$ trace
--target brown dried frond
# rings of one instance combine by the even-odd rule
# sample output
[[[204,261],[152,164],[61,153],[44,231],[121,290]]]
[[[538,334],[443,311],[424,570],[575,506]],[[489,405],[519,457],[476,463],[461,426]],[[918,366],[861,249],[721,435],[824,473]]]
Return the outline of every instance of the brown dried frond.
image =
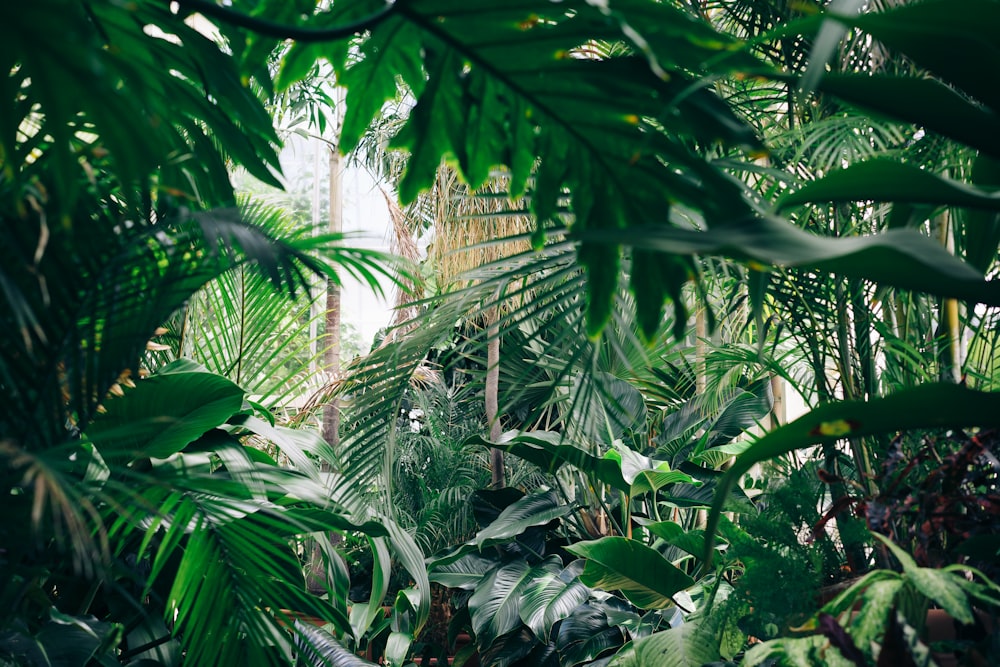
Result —
[[[516,213],[514,205],[508,197],[508,177],[499,171],[479,191],[471,192],[452,169],[440,169],[437,183],[438,207],[435,238],[431,249],[440,285],[445,289],[465,287],[461,282],[464,274],[483,266],[529,250],[531,245],[526,238],[497,244],[488,242],[528,233],[533,228],[530,216]]]

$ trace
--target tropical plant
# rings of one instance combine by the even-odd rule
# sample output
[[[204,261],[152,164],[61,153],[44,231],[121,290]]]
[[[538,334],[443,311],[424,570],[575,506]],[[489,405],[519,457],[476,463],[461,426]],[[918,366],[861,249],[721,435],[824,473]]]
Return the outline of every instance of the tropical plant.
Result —
[[[874,11],[854,15],[860,3],[832,3],[829,11],[786,15],[786,3],[728,3],[729,17],[714,4],[625,0],[467,4],[456,0],[359,1],[324,4],[142,0],[121,4],[45,0],[0,8],[8,101],[1,122],[0,209],[10,243],[0,249],[0,290],[5,302],[0,427],[13,486],[28,462],[64,463],[61,446],[81,446],[111,388],[129,368],[134,379],[147,340],[193,292],[213,277],[251,260],[284,290],[301,286],[304,271],[330,269],[304,251],[336,239],[275,244],[272,236],[217,209],[234,203],[226,166],[232,161],[273,185],[275,134],[258,96],[293,87],[325,57],[348,90],[342,149],[350,150],[402,81],[415,103],[391,144],[410,153],[398,191],[406,202],[436,181],[442,159],[450,160],[473,192],[504,164],[514,209],[533,215],[532,251],[481,268],[478,282],[427,309],[414,336],[372,354],[344,388],[357,391],[358,425],[338,450],[329,491],[341,500],[359,489],[386,500],[400,398],[428,348],[474,308],[489,310],[512,296],[526,296],[497,323],[497,332],[569,303],[565,317],[596,339],[614,317],[621,287],[629,286],[640,336],[654,340],[669,301],[676,337],[688,330],[688,284],[710,306],[696,255],[716,255],[745,264],[750,314],[761,332],[765,308],[784,302],[813,362],[818,396],[831,402],[757,440],[723,476],[709,522],[703,562],[711,560],[711,537],[732,490],[755,463],[817,444],[831,462],[846,443],[862,486],[869,486],[887,435],[903,429],[996,424],[997,394],[952,385],[961,299],[971,322],[992,322],[975,310],[1000,303],[995,281],[984,279],[997,252],[997,91],[981,73],[1000,61],[990,30],[1000,19],[1000,3],[990,0],[873,3]],[[870,121],[873,114],[886,115],[959,145],[925,142],[901,159],[863,159],[918,133]],[[886,295],[887,373],[880,387],[869,300]],[[922,377],[899,353],[934,349],[935,372]],[[859,47],[877,43],[877,57],[900,53],[906,66],[871,67]],[[16,520],[57,542],[61,533],[31,510]],[[939,145],[948,149],[947,174],[926,169]],[[77,539],[65,553],[86,563],[93,544]],[[413,626],[397,631],[398,644],[422,624],[423,603],[416,601]],[[53,495],[32,475],[37,502],[88,495]],[[188,19],[218,29],[224,48],[189,25]],[[928,227],[954,230],[956,256]],[[775,142],[772,130],[793,123],[802,134]],[[871,224],[881,202],[893,203],[885,225]],[[825,372],[825,355],[838,364],[840,391]],[[823,345],[810,331],[837,331],[836,345]],[[758,103],[754,117],[738,104],[740,91]],[[826,65],[846,34],[840,68]],[[285,38],[295,41],[274,64],[273,49]],[[600,471],[608,462],[589,454],[583,465]],[[823,139],[835,132],[861,137],[853,143]],[[758,189],[733,176],[761,175]],[[794,167],[801,157],[811,161],[809,174]],[[542,275],[528,291],[523,276]],[[89,484],[85,472],[77,471],[74,484]],[[770,148],[774,163],[757,162]]]
[[[934,654],[961,652],[969,662],[963,664],[989,663],[995,660],[997,647],[983,626],[1000,605],[1000,588],[981,573],[966,567],[920,568],[906,552],[887,539],[880,537],[880,541],[900,564],[902,572],[875,569],[825,605],[802,629],[814,633],[804,637],[786,637],[762,643],[748,650],[744,665],[760,665],[779,657],[781,664],[800,666],[816,664],[818,660],[827,665],[933,664]],[[971,626],[979,624],[984,638],[953,642],[948,647],[930,645],[921,637],[929,604],[939,605],[955,622]]]
[[[623,599],[591,589],[583,582],[584,563],[562,550],[567,536],[559,532],[560,518],[569,514],[573,507],[561,504],[556,494],[545,490],[528,495],[509,488],[496,491],[478,491],[471,500],[481,529],[472,541],[432,558],[429,565],[432,580],[460,590],[448,637],[466,629],[471,632],[481,664],[538,665],[601,664],[628,640],[670,625],[676,609],[643,611]],[[669,596],[668,583],[662,582],[660,590]]]
[[[307,273],[338,279],[340,270],[385,271],[376,256],[342,247],[339,237],[280,233],[251,221],[237,210],[225,163],[235,161],[272,184],[276,139],[265,109],[241,79],[233,55],[158,4],[85,6],[71,1],[2,9],[6,84],[10,93],[3,118],[0,212],[6,242],[0,252],[5,354],[0,369],[0,444],[5,505],[2,535],[2,658],[22,664],[144,662],[206,664],[288,664],[295,650],[288,630],[296,613],[321,616],[344,634],[352,631],[339,589],[345,586],[337,555],[320,538],[330,586],[328,602],[306,594],[296,541],[306,535],[353,528],[377,537],[388,533],[381,524],[347,518],[359,507],[347,496],[331,501],[317,465],[335,461],[329,446],[310,434],[285,431],[244,402],[244,388],[185,362],[163,366],[148,378],[149,342],[196,291],[220,276],[237,276],[289,297],[308,289]],[[263,437],[293,463],[282,467],[251,444]],[[57,35],[77,35],[71,45]]]

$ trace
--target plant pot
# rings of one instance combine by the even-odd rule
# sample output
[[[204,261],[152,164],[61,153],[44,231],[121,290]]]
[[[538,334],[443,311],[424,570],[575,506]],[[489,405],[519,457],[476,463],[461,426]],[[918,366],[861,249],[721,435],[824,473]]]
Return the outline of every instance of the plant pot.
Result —
[[[974,638],[981,639],[990,636],[994,630],[992,617],[988,614],[979,610],[973,610],[978,619],[977,625],[964,625],[955,620],[949,613],[942,609],[929,609],[926,618],[925,633],[928,643]],[[986,665],[985,659],[977,660],[977,656],[967,656],[963,662],[959,663],[959,656],[955,653],[934,652],[933,657],[939,667],[956,667],[960,664]]]

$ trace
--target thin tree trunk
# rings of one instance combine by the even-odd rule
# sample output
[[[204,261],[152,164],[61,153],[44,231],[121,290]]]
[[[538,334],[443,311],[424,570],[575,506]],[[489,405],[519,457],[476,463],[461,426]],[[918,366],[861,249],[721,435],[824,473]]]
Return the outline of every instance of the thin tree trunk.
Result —
[[[772,375],[770,379],[773,400],[772,407],[770,414],[771,428],[776,429],[786,422],[786,413],[785,382],[779,375]]]
[[[490,317],[491,321],[487,329],[488,342],[487,347],[487,368],[485,382],[485,407],[487,420],[490,426],[490,440],[495,442],[499,439],[501,432],[501,426],[498,411],[499,373],[500,367],[500,344],[498,320],[498,314],[492,313]],[[491,448],[491,483],[493,488],[498,489],[505,486],[504,460],[503,453],[500,449]]]
[[[325,342],[322,370],[328,388],[332,388],[334,381],[339,377],[341,362],[340,358],[341,346],[340,334],[341,316],[341,287],[331,279],[326,283]],[[343,227],[342,160],[338,149],[335,145],[330,148],[328,157],[329,175],[329,213],[328,232],[335,234],[342,233]],[[307,580],[307,589],[314,594],[323,595],[329,586],[326,561],[318,542],[313,545]],[[323,408],[321,430],[321,437],[334,448],[339,447],[339,427],[340,421],[339,398],[333,395]],[[343,99],[343,92],[338,87],[336,112],[338,122],[333,123],[339,141],[339,122]],[[340,534],[331,532],[328,537],[331,543],[338,543]],[[329,472],[330,468],[328,461],[322,461],[320,471]]]
[[[332,280],[327,280],[327,289],[325,328],[326,343],[323,366],[327,377],[333,380],[339,376],[341,364],[341,341],[340,337],[341,319],[341,287]],[[342,182],[342,160],[337,148],[331,148],[329,155],[330,206],[329,215],[329,232],[334,235],[343,232]],[[339,445],[339,424],[340,418],[339,401],[338,397],[332,397],[323,410],[322,437],[335,448]]]
[[[939,376],[942,381],[957,383],[961,381],[961,370],[963,361],[961,347],[961,329],[959,313],[959,306],[957,300],[952,298],[943,298],[941,302],[939,316],[939,334],[940,346],[939,361],[940,369]],[[950,230],[951,223],[949,211],[945,210],[936,220],[936,232],[943,247],[950,251],[955,251]]]
[[[707,376],[706,359],[708,351],[707,336],[708,338],[707,320],[704,308],[697,308],[695,315],[695,326],[696,330],[695,334],[696,382],[696,395],[700,397],[707,391]]]

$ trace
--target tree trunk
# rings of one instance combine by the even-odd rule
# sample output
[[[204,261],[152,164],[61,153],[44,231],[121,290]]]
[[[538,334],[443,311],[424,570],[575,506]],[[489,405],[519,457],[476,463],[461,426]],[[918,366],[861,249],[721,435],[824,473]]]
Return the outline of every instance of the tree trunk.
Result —
[[[486,415],[490,428],[490,440],[495,442],[499,439],[501,432],[501,427],[498,410],[499,373],[500,367],[500,347],[499,328],[497,320],[499,314],[493,313],[487,329],[487,369],[485,381],[485,407]],[[504,460],[503,452],[496,448],[491,448],[491,488],[498,489],[505,486]]]
[[[331,382],[339,376],[341,364],[341,341],[340,337],[341,319],[341,287],[332,280],[327,280],[327,289],[325,327],[326,346],[324,353],[324,371]],[[329,154],[329,180],[330,184],[329,203],[329,232],[334,235],[343,232],[342,180],[342,160],[337,148],[331,148]],[[339,445],[339,398],[333,397],[326,405],[323,412],[322,437],[335,448]]]
[[[341,320],[341,286],[331,280],[327,280],[323,362],[321,370],[328,390],[340,375],[341,362],[340,358],[341,348],[340,330]],[[343,227],[342,160],[338,149],[335,145],[329,149],[328,161],[329,171],[329,211],[328,232],[335,234],[342,233]],[[326,593],[329,584],[325,559],[319,544],[314,542],[308,569],[307,588],[312,594],[321,595]],[[340,421],[339,398],[333,395],[323,408],[321,430],[321,437],[335,449],[339,446],[339,427]],[[339,92],[337,99],[339,103],[335,111],[338,121],[341,116],[339,110],[342,106],[343,93]],[[331,543],[338,543],[340,534],[331,532],[328,537]],[[330,472],[330,464],[323,460],[320,471]],[[334,125],[339,139],[339,121]]]

